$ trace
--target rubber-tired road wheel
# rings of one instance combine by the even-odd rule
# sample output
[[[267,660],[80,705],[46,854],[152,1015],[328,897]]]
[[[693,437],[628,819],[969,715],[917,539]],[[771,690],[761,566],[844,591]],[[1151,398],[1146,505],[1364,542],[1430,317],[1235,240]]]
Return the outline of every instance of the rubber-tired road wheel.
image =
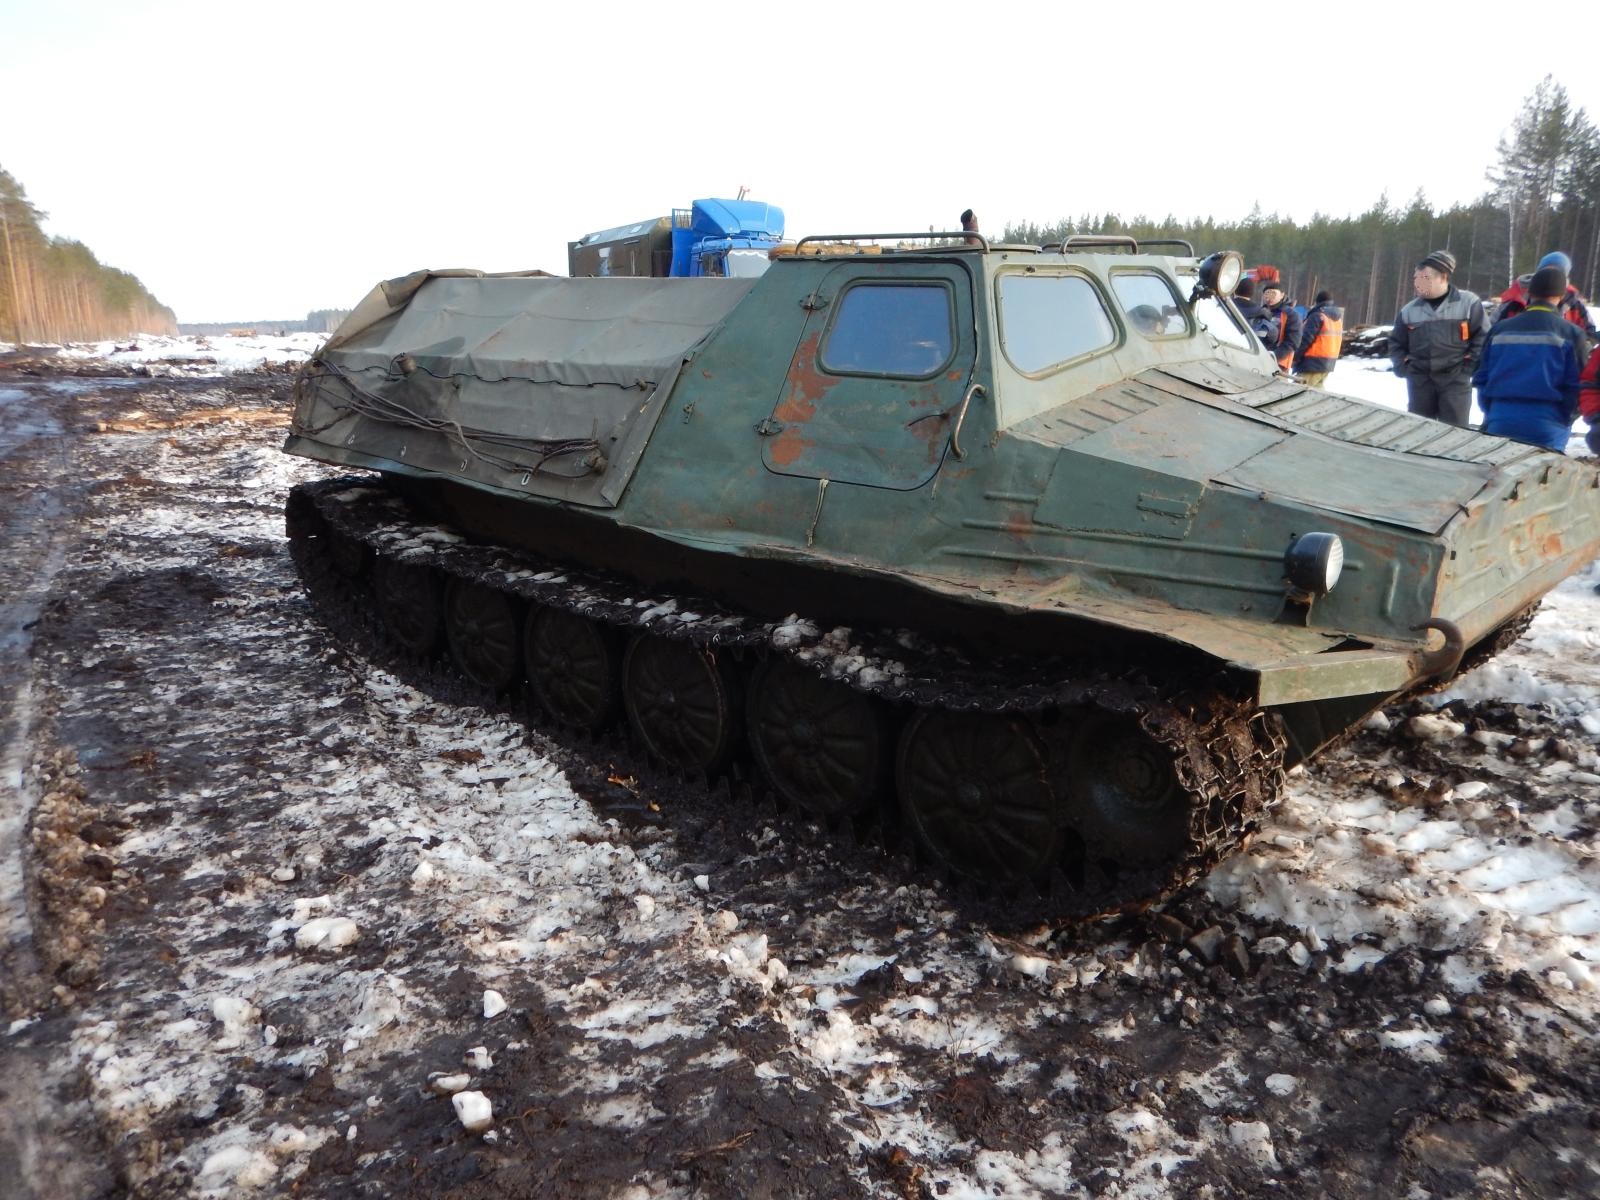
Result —
[[[623,698],[630,724],[651,755],[677,767],[711,773],[726,765],[738,741],[740,725],[740,691],[737,673],[714,652],[689,643],[636,634],[626,653],[623,665]]]
[[[881,795],[888,780],[892,749],[887,718],[881,706],[867,696],[779,658],[763,664],[753,679],[748,721],[752,753],[774,789],[788,801],[823,818],[853,815],[862,811]]]
[[[1174,773],[1172,751],[1143,730],[1135,719],[1098,716],[1087,718],[1075,733],[1070,756],[1070,818],[1084,836],[1090,854],[1129,864],[1151,864],[1169,861],[1184,852],[1190,836],[1190,800]]]
[[[612,723],[619,709],[623,643],[619,633],[610,627],[559,609],[537,607],[529,612],[524,635],[524,660],[529,685],[537,701],[552,718],[568,726],[592,733]]]
[[[1062,840],[1056,800],[1047,774],[1045,750],[1025,720],[1001,715],[923,711],[914,717],[901,736],[897,770],[901,811],[922,843],[938,860],[960,874],[989,882],[1011,882],[1037,877],[1052,865]]]
[[[521,669],[520,642],[520,616],[512,599],[503,593],[477,583],[453,578],[448,583],[445,594],[445,632],[452,659],[467,678],[493,692],[504,692],[515,682]]]
[[[443,582],[437,573],[430,568],[382,559],[377,564],[375,586],[376,606],[385,626],[402,649],[419,656],[430,656],[437,651],[441,639],[443,608]]]

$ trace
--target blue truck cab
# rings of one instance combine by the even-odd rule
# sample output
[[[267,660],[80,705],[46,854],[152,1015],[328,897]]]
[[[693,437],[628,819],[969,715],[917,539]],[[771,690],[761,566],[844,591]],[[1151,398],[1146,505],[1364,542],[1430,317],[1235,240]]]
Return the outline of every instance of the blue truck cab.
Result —
[[[591,233],[569,244],[569,274],[573,276],[716,277],[750,278],[763,274],[770,262],[769,253],[782,242],[784,219],[781,208],[752,200],[707,198],[694,200],[688,209],[674,209],[669,217],[655,218]]]

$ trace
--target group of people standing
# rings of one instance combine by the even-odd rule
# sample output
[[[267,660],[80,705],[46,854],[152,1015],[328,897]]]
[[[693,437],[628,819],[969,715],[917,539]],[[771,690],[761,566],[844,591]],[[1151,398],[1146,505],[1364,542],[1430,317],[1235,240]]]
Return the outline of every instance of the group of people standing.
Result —
[[[1412,276],[1416,296],[1397,313],[1388,347],[1395,373],[1406,380],[1410,412],[1461,427],[1469,425],[1474,386],[1485,417],[1483,431],[1564,452],[1574,420],[1581,415],[1588,423],[1587,443],[1600,455],[1600,344],[1587,305],[1568,278],[1572,261],[1559,250],[1545,256],[1534,271],[1516,279],[1490,311],[1477,295],[1453,284],[1457,261],[1448,250],[1434,250],[1417,263]],[[1290,302],[1274,267],[1259,267],[1233,293],[1237,308],[1283,371],[1312,386],[1322,386],[1338,360],[1343,332],[1343,311],[1323,290],[1303,318]]]
[[[1473,386],[1484,415],[1483,431],[1565,452],[1574,420],[1581,414],[1589,424],[1586,441],[1592,451],[1600,455],[1600,346],[1595,346],[1596,331],[1584,301],[1568,279],[1572,261],[1559,250],[1546,255],[1533,272],[1518,278],[1501,296],[1492,316],[1477,295],[1452,283],[1457,261],[1448,250],[1435,250],[1418,262],[1412,275],[1416,296],[1398,312],[1388,343],[1394,371],[1408,382],[1408,410],[1458,426],[1468,426]]]
[[[1236,306],[1261,342],[1276,357],[1280,371],[1293,373],[1303,382],[1311,386],[1322,386],[1337,363],[1341,350],[1343,331],[1343,312],[1327,290],[1317,293],[1312,307],[1302,316],[1289,299],[1280,278],[1273,268],[1257,267],[1253,278],[1243,278],[1233,294]],[[1261,293],[1260,299],[1255,298],[1258,287]]]

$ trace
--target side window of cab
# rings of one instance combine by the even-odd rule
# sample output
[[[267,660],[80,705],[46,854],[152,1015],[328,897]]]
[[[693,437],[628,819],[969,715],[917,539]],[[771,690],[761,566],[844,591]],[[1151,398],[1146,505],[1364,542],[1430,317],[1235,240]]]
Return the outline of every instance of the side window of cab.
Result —
[[[821,351],[820,366],[829,373],[923,380],[936,374],[950,362],[956,346],[953,294],[949,285],[941,281],[888,283],[866,282],[850,285],[840,296]]]
[[[1034,376],[1114,345],[1118,335],[1100,292],[1088,278],[1074,273],[1009,272],[1000,276],[997,282],[1001,345],[1008,360],[1021,373]]]

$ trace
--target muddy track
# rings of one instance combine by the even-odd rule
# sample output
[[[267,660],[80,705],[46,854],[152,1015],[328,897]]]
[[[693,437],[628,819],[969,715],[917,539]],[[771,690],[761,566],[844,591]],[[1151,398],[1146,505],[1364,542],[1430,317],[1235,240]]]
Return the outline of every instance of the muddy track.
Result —
[[[467,541],[451,531],[418,520],[372,476],[303,484],[291,492],[286,519],[295,561],[318,609],[336,630],[361,626],[366,652],[386,643],[389,661],[402,656],[377,614],[377,575],[386,562],[425,569],[502,594],[519,607],[557,608],[618,633],[695,646],[730,663],[746,693],[753,673],[778,659],[865,696],[892,712],[893,729],[934,714],[996,714],[1024,719],[1046,749],[1052,790],[1066,823],[1065,847],[1043,872],[1001,884],[965,879],[967,872],[944,870],[936,852],[906,835],[892,808],[882,802],[847,823],[894,854],[920,851],[967,913],[1014,928],[1055,925],[1148,906],[1193,882],[1249,837],[1282,790],[1284,741],[1272,718],[1197,682],[1155,683],[1134,669],[1115,672],[1093,664],[1011,658],[975,663],[947,647],[906,635],[857,635],[845,670],[819,630],[803,620],[770,623],[722,607],[703,597],[649,595],[621,580]],[[1143,736],[1136,749],[1163,758],[1152,769],[1170,769],[1185,806],[1180,850],[1116,841],[1117,830],[1072,816],[1085,805],[1065,781],[1076,773],[1075,730],[1094,728],[1112,739],[1136,727]],[[518,677],[508,699],[471,683],[444,654],[430,664],[434,685],[478,703],[538,718],[539,705]],[[729,770],[700,777],[707,788],[771,796],[784,790],[746,745]],[[626,757],[631,775],[662,774],[639,740],[608,729],[607,754]],[[358,565],[349,560],[349,544],[364,546],[371,559]]]

